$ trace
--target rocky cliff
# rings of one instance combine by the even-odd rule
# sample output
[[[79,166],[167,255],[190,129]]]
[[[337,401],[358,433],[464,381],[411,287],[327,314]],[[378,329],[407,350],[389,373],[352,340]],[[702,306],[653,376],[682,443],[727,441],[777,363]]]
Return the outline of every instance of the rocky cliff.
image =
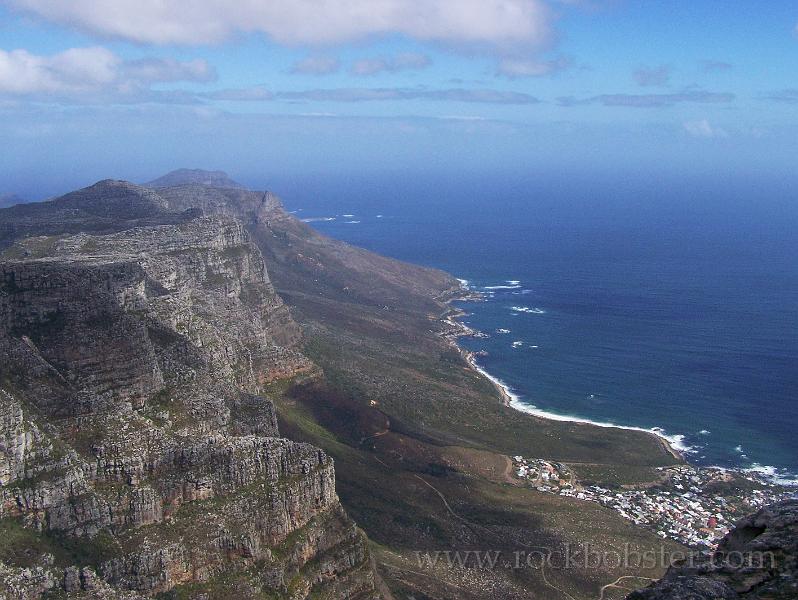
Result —
[[[105,182],[47,203],[0,211],[8,248],[0,259],[0,532],[8,541],[0,551],[0,597],[34,599],[60,590],[89,598],[134,598],[161,595],[184,598],[376,598],[366,541],[337,501],[333,461],[318,448],[280,438],[274,407],[262,392],[274,380],[313,372],[315,368],[299,351],[300,332],[272,285],[261,254],[240,222],[225,216],[200,217],[200,210],[175,211],[156,193],[121,182]]]
[[[315,297],[388,309],[426,313],[439,313],[442,307],[434,300],[444,289],[459,290],[459,283],[448,274],[381,256],[323,235],[286,212],[279,198],[270,192],[257,192],[244,189],[216,188],[190,183],[156,190],[169,209],[177,214],[198,209],[207,214],[225,215],[239,219],[246,227],[266,259],[281,294],[304,294],[311,288]]]
[[[663,578],[646,589],[635,592],[628,596],[628,600],[789,600],[798,598],[798,499],[766,507],[739,522],[722,541],[712,555],[695,555],[670,568]]]

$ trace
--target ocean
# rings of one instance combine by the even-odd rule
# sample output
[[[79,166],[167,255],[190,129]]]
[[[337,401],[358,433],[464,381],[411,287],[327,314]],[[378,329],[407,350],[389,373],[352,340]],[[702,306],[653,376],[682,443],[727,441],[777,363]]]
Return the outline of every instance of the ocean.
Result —
[[[490,337],[462,339],[462,346],[486,353],[478,358],[479,365],[510,388],[521,404],[534,411],[596,422],[660,430],[698,464],[759,469],[786,480],[798,475],[798,210],[790,185],[726,179],[697,181],[665,176],[646,178],[519,176],[495,177],[387,174],[381,177],[332,177],[276,182],[287,208],[323,233],[396,258],[444,269],[485,294],[486,302],[461,304],[468,313],[463,322]]]

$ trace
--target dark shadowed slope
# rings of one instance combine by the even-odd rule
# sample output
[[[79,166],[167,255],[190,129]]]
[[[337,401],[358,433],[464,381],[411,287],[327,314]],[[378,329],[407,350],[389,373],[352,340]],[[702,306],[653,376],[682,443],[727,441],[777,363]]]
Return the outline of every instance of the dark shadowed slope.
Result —
[[[14,239],[32,236],[49,236],[85,232],[108,233],[122,230],[137,226],[183,222],[191,218],[192,214],[168,214],[168,204],[153,191],[124,181],[105,180],[88,187],[45,202],[21,204],[0,210],[0,248],[8,246]]]

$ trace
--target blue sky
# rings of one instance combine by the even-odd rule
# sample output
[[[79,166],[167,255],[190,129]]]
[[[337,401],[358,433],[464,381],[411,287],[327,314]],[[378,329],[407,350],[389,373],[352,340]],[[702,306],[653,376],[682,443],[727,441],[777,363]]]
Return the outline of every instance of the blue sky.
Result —
[[[253,184],[267,185],[273,176],[330,173],[431,172],[575,172],[747,174],[786,178],[794,176],[798,137],[798,1],[695,0],[691,2],[611,0],[274,0],[267,2],[120,0],[0,0],[0,135],[5,159],[0,163],[0,190],[39,198],[109,176],[142,181],[179,166],[221,168]]]

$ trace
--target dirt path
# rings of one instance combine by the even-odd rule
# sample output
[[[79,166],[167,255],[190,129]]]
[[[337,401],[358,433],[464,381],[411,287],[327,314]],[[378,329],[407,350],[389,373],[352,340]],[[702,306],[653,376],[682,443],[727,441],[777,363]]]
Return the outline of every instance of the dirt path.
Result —
[[[613,582],[602,587],[600,593],[599,600],[604,600],[606,590],[611,589],[620,589],[629,592],[634,591],[638,587],[628,587],[620,585],[620,582],[627,579],[631,579],[639,581],[651,582],[656,580],[650,578],[637,576],[621,576]]]
[[[479,530],[487,534],[504,542],[507,540],[492,531],[479,525],[472,523],[459,515],[453,510],[445,496],[438,489],[418,475],[413,475],[437,494],[442,501],[446,509],[452,516],[465,524],[474,531]],[[541,577],[546,585],[555,590],[564,597],[570,600],[577,600],[565,591],[558,587],[548,579],[542,561],[540,571]],[[528,549],[535,548],[549,550],[544,547],[531,545],[515,540],[520,545]]]
[[[513,475],[513,461],[509,457],[505,456],[506,463],[505,468],[503,474],[504,479],[507,483],[516,484],[518,483]]]

